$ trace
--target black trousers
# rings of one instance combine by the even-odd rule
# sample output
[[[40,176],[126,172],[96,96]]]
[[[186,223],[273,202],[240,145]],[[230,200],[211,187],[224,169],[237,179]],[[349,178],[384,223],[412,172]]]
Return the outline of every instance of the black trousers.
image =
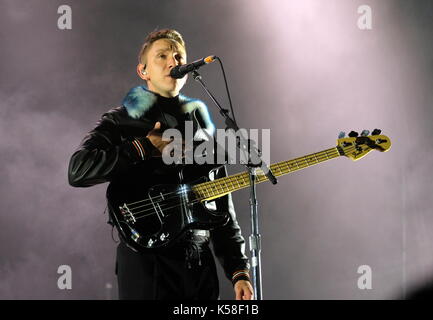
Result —
[[[132,250],[122,243],[119,243],[117,250],[116,272],[118,281],[119,299],[165,300],[217,300],[219,297],[219,285],[214,257],[209,247],[206,245],[200,249],[199,257],[192,260],[185,260],[185,251],[180,248],[165,252],[156,252],[137,253]]]

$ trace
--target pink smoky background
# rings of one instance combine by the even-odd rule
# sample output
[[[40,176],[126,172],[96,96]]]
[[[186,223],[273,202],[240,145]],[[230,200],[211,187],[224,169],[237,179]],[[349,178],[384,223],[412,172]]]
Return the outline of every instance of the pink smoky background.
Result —
[[[68,185],[67,170],[69,159],[81,140],[106,110],[119,105],[129,88],[143,84],[135,72],[137,53],[146,34],[157,28],[171,27],[181,32],[186,40],[189,62],[214,53],[224,62],[239,127],[270,130],[270,161],[274,163],[334,147],[339,132],[379,129],[392,140],[392,148],[386,153],[372,152],[357,163],[343,157],[279,178],[277,186],[266,182],[257,186],[262,242],[263,293],[265,299],[405,299],[421,292],[428,293],[433,276],[433,85],[433,2],[393,0],[317,0],[137,1],[114,1],[0,0],[0,163],[1,230],[0,235],[0,299],[116,299],[115,253],[117,234],[106,222],[105,184],[89,188],[74,188]],[[228,108],[223,79],[217,63],[200,69],[203,78],[224,106]],[[250,233],[248,188],[233,194],[238,219],[247,242]],[[206,101],[217,129],[225,126],[216,108],[191,76],[182,93]],[[57,287],[58,267],[66,264],[72,269],[72,290],[61,290]],[[58,7],[65,4],[72,8],[72,30],[58,29]],[[358,267],[367,264],[372,270],[372,289],[358,288]],[[372,29],[362,30],[358,25],[361,5],[369,5],[372,15]],[[232,287],[219,269],[222,299],[233,299]],[[230,166],[231,175],[245,169],[241,166]]]

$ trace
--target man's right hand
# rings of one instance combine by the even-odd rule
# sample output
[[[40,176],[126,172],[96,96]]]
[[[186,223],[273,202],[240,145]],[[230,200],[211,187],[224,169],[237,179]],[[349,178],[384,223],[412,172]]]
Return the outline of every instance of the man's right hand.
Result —
[[[146,138],[148,138],[153,145],[153,146],[159,150],[159,155],[155,155],[158,156],[162,156],[162,152],[166,145],[170,143],[173,140],[167,141],[162,140],[161,124],[160,122],[156,122],[154,128],[148,132]]]
[[[170,140],[166,141],[162,140],[161,124],[160,122],[156,122],[154,128],[148,132],[148,135],[146,136],[157,150],[158,150],[160,154],[152,155],[156,157],[161,157],[163,152],[163,150],[166,146],[174,141],[173,137]],[[182,158],[186,157],[185,156],[185,142],[182,138]]]

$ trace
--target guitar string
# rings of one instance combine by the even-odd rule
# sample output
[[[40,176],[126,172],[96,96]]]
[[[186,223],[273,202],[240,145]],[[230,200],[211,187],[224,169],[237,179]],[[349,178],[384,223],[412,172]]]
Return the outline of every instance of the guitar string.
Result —
[[[150,204],[152,208],[142,210],[142,211],[135,212],[131,212],[131,210],[137,209],[138,208],[130,209],[131,215],[132,214],[136,220],[150,215],[154,215],[155,214],[152,203]],[[160,206],[161,210],[166,210],[178,207],[182,205],[183,204],[177,204],[177,205],[169,207],[161,207]],[[195,199],[189,203],[195,204],[194,203],[202,202],[200,201],[206,198],[197,198],[199,199]],[[141,215],[136,215],[138,214],[146,212],[148,212],[151,211],[151,213],[149,213]],[[309,167],[307,166],[303,167],[296,170],[295,171],[305,168]],[[287,174],[291,172],[295,172],[290,170],[286,173],[282,174]],[[322,157],[317,158],[322,160]],[[125,215],[130,217],[130,214]],[[327,158],[326,155],[323,159]],[[316,162],[317,165],[320,162]],[[176,197],[170,197],[173,198],[178,198]],[[194,192],[191,193],[194,195]],[[167,199],[170,198],[169,196]],[[243,187],[239,188],[242,189],[242,188]],[[238,190],[233,190],[236,191]]]
[[[314,154],[315,157],[316,158],[321,160],[311,165],[319,164],[318,163],[323,160],[325,161],[329,159],[329,157],[327,153],[324,155],[317,157],[315,155],[317,153],[311,154],[303,157],[292,159],[294,160],[289,160],[286,162],[296,162],[296,164],[299,169],[298,170],[308,167],[309,166],[310,166],[307,160],[307,165],[308,166],[299,168],[298,162],[299,161],[305,162],[306,160],[305,159],[301,160],[303,158],[310,157]],[[139,203],[146,202],[152,201],[148,199],[145,199],[130,203],[126,203],[127,207]],[[175,195],[174,197],[179,194],[179,191],[175,191],[173,192],[169,192],[161,195],[161,197],[164,196],[173,194]],[[131,209],[135,210],[139,208],[143,207],[147,205],[150,206],[154,206],[152,205],[154,204],[150,203],[148,204],[144,204],[140,206]],[[216,180],[212,181],[211,181],[203,183],[204,186],[207,183],[211,184]],[[335,154],[338,154],[337,157],[340,155],[338,151],[335,151]],[[355,147],[347,147],[347,149],[352,148],[357,148]],[[244,173],[238,173],[240,174],[235,174],[237,175],[241,175]],[[318,152],[318,153],[322,153],[326,151],[321,151],[323,152]],[[290,171],[285,174],[292,172],[294,172],[289,170]],[[222,179],[227,178],[229,177],[223,177],[225,178],[220,178]],[[169,199],[170,197],[166,198]],[[165,200],[167,199],[162,199]]]
[[[137,214],[149,211],[154,211],[153,206],[153,204],[148,204],[152,207],[147,209],[146,209],[136,212],[131,212],[131,210],[136,210],[138,207],[130,209],[130,211],[132,214],[136,219],[142,217],[144,217],[149,215],[156,214],[153,212],[148,214],[137,216],[136,217]],[[177,206],[167,207],[161,207],[161,209],[167,210],[173,208],[180,206],[181,205],[175,205]],[[190,203],[199,202],[204,199],[207,199],[205,198],[197,198],[199,199],[195,199],[194,202],[190,201],[192,202]],[[173,197],[168,197],[165,199],[164,200],[172,198],[178,198],[175,196]],[[309,167],[307,165],[306,167],[302,167],[294,171]],[[284,174],[287,174],[291,172],[295,172],[290,170],[286,173],[282,173]],[[178,194],[180,193],[178,192],[172,192],[171,194],[175,193]],[[323,159],[328,159],[329,158],[325,156]],[[318,157],[318,159],[322,159],[322,158],[323,157]],[[320,163],[318,162],[314,163],[316,164]],[[145,206],[140,206],[141,207],[139,208],[143,207]],[[142,201],[146,201],[146,200],[142,200]],[[242,189],[242,188],[243,187],[239,188]],[[149,200],[147,200],[147,201],[151,201]],[[171,193],[166,193],[169,194]]]
[[[282,175],[299,170],[324,161],[329,159],[330,161],[328,154],[321,156],[317,157],[316,155],[315,158],[319,160],[313,164],[310,165],[306,160],[305,158],[302,162],[306,162],[307,166],[303,167],[299,167],[298,162],[297,160],[296,162],[297,166],[297,170],[290,170],[288,165],[285,166],[287,166],[289,171],[285,173],[282,173]],[[150,211],[151,210],[153,210],[153,205],[152,201],[148,199],[144,199],[144,200],[137,201],[132,203],[126,204],[128,206],[139,203],[144,202],[152,202],[133,208],[129,208],[130,211],[140,209],[138,208],[150,207]],[[173,194],[174,196],[163,198],[165,199],[159,200],[160,201],[154,199],[154,202],[158,202],[159,203],[163,201],[161,200],[169,200],[167,199],[177,198],[177,195],[181,194],[182,191],[176,191],[172,192],[169,192],[162,195],[171,195]],[[144,210],[133,213],[131,214],[136,214],[144,212],[149,209],[144,209]],[[248,183],[249,185],[249,180],[241,179],[244,181]],[[264,176],[264,174],[260,174],[256,177],[263,176]],[[207,198],[199,198],[200,201]],[[281,168],[278,168],[280,172],[282,172]],[[241,175],[245,173],[241,173],[237,175]],[[240,189],[244,188],[240,185]],[[300,158],[296,158],[300,161],[301,161]],[[221,190],[224,191],[224,190],[221,186]],[[221,179],[228,178],[229,177],[225,177]],[[295,159],[293,160],[289,160],[291,161],[295,161]],[[211,183],[215,181],[213,181],[208,182]],[[225,183],[228,184],[228,181]],[[275,168],[274,171],[276,171]]]
[[[132,213],[136,221],[137,220],[148,216],[155,215],[155,212],[153,208],[151,208],[149,209],[144,210],[134,213]],[[162,211],[163,210],[167,210],[172,209],[178,207],[179,207],[183,204],[180,204],[182,203],[174,205],[167,207],[160,207]],[[201,202],[202,199],[196,199],[189,202],[191,204],[193,204]],[[138,215],[139,213],[143,213],[144,212],[149,212],[151,213],[147,213]],[[125,215],[128,216],[130,216],[130,214]]]

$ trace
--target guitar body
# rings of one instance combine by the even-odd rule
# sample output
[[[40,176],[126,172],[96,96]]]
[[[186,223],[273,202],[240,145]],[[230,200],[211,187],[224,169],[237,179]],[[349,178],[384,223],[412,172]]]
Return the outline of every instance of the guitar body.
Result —
[[[196,167],[186,165],[177,167],[178,184],[174,183],[153,185],[145,182],[154,179],[147,179],[141,178],[129,179],[129,184],[112,182],[107,190],[107,197],[111,221],[113,222],[123,240],[131,247],[137,251],[169,246],[188,229],[202,229],[209,230],[217,226],[225,224],[228,220],[228,213],[210,210],[206,208],[206,202],[199,200],[193,190],[195,184],[209,181],[209,172],[217,167],[206,165]],[[190,177],[186,181],[183,177]]]

